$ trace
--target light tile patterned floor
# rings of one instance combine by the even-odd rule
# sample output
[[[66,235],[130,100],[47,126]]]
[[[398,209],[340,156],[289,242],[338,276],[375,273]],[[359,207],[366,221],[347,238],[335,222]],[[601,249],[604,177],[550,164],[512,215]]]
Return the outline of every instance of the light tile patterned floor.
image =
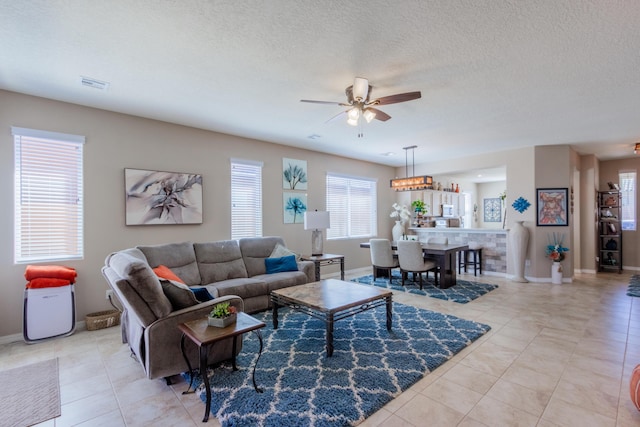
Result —
[[[360,426],[468,426],[640,426],[640,414],[630,402],[628,388],[630,372],[640,361],[640,299],[625,296],[630,274],[577,275],[572,284],[514,283],[502,278],[483,276],[480,281],[498,284],[499,288],[466,305],[401,293],[394,294],[395,301],[490,324],[493,330],[403,393],[364,422]],[[18,342],[0,346],[0,369],[6,369],[57,356],[60,361],[62,416],[39,426],[200,426],[204,405],[196,396],[181,394],[187,385],[177,377],[175,385],[169,387],[161,380],[146,380],[138,363],[131,358],[127,347],[121,344],[118,327],[95,331],[80,331],[69,337],[31,345]],[[348,272],[348,278],[371,273],[368,269]],[[213,427],[219,425],[214,418],[207,424]]]

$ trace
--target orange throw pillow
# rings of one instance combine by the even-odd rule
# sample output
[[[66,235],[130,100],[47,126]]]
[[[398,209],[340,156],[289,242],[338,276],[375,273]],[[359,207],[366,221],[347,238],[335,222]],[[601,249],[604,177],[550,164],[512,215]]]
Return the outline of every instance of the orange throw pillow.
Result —
[[[171,280],[184,284],[186,283],[181,279],[169,268],[163,265],[159,265],[158,267],[154,268],[153,269],[154,273],[160,278]]]

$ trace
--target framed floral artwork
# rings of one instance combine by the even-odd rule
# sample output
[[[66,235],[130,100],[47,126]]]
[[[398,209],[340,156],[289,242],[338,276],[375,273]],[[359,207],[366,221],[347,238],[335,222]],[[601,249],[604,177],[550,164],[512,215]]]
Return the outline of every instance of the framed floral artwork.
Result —
[[[566,226],[569,224],[568,219],[568,188],[540,188],[536,190],[537,196],[537,226]]]
[[[125,225],[156,225],[179,224],[202,224],[202,175],[190,173],[167,172],[136,169],[125,169],[125,189],[126,193],[125,210]]]
[[[285,158],[283,158],[283,188],[287,190],[307,190],[307,162],[304,160],[300,160]]]
[[[284,223],[287,224],[304,223],[304,213],[307,209],[307,195],[303,193],[287,192],[283,192],[283,203]]]

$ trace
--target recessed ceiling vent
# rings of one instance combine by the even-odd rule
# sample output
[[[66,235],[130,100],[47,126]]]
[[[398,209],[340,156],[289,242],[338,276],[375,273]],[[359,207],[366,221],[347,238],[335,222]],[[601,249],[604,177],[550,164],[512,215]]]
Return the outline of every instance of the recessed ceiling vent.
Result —
[[[81,84],[86,87],[89,87],[104,91],[106,91],[109,87],[110,83],[108,82],[101,81],[93,78],[82,76],[81,77]]]

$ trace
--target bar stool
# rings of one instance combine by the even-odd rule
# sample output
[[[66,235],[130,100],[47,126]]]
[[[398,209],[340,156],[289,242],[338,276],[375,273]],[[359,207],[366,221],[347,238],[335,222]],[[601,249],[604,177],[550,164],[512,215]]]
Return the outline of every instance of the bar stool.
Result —
[[[462,267],[464,267],[464,272],[467,273],[467,266],[474,266],[474,276],[477,276],[478,271],[482,275],[482,246],[476,243],[469,243],[468,245],[469,249],[461,252],[458,259],[458,273],[462,273],[461,272]],[[470,255],[472,255],[472,260],[470,260]]]

